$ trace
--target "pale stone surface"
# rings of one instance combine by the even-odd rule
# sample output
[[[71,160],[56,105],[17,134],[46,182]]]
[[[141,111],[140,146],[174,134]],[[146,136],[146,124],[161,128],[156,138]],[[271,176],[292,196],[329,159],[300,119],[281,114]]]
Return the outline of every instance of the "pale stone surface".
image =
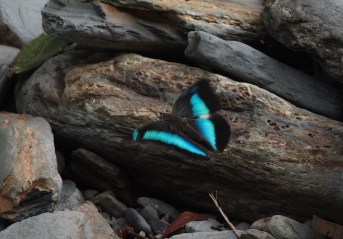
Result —
[[[249,221],[276,214],[291,215],[295,218],[310,218],[314,214],[335,222],[343,222],[343,199],[340,192],[343,161],[342,143],[343,139],[343,124],[298,108],[273,94],[250,84],[234,82],[228,78],[199,69],[181,64],[143,57],[136,54],[124,54],[110,55],[105,53],[90,55],[85,52],[70,52],[54,57],[45,63],[26,81],[19,84],[17,90],[17,108],[20,112],[43,116],[51,123],[56,136],[68,143],[76,144],[101,155],[118,165],[134,180],[144,187],[165,198],[189,205],[218,212],[207,194],[217,192],[221,206],[225,213],[238,220]],[[171,106],[182,90],[202,78],[208,79],[222,100],[223,106],[221,113],[231,124],[232,135],[226,150],[221,154],[213,154],[209,161],[188,157],[178,152],[171,147],[153,142],[139,143],[130,140],[133,129],[150,122],[159,120],[158,112],[171,111]]]
[[[0,43],[13,46],[20,47],[33,39],[42,33],[43,33],[41,11],[44,6],[49,0],[0,0]]]
[[[0,232],[0,238],[5,239],[14,239],[12,238],[21,239],[45,239],[49,238],[54,239],[65,239],[69,238],[76,239],[119,239],[119,236],[114,232],[94,206],[95,205],[83,204],[73,210],[59,211],[52,213],[46,213],[26,219],[24,221],[13,224],[6,229]]]
[[[57,202],[62,185],[62,181],[57,171],[57,165],[53,137],[50,126],[47,121],[39,117],[9,113],[0,113],[0,192],[0,214],[2,218],[15,221],[19,221],[31,216],[53,210]]]
[[[20,50],[17,48],[8,46],[0,45],[0,68],[3,65],[10,65],[14,59],[17,55]]]

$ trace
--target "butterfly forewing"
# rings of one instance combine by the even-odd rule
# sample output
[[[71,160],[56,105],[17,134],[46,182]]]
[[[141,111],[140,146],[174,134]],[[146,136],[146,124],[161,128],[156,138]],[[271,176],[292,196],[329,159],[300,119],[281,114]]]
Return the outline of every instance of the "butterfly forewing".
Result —
[[[191,118],[198,117],[202,115],[206,115],[221,110],[221,102],[219,98],[213,91],[209,85],[208,81],[202,80],[197,83],[182,93],[180,97],[176,101],[173,107],[173,114],[177,115],[180,117],[187,117]]]

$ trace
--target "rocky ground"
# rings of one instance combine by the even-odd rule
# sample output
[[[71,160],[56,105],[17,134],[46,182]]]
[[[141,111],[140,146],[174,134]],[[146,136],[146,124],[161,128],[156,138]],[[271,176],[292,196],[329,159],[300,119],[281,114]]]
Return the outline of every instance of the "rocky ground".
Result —
[[[175,239],[238,238],[238,233],[242,239],[285,238],[343,238],[343,139],[342,48],[343,36],[340,21],[343,11],[340,1],[315,1],[301,0],[296,2],[248,0],[241,1],[125,0],[82,1],[76,0],[0,1],[0,159],[0,238],[162,238],[164,232],[166,237]],[[160,120],[160,112],[169,112],[179,94],[200,79],[207,79],[222,101],[223,108],[220,113],[231,124],[231,140],[222,154],[213,154],[211,160],[202,160],[182,154],[172,147],[152,142],[134,142],[131,138],[132,130],[148,123]],[[46,59],[41,66],[21,74],[13,74],[13,61],[21,48],[44,31],[51,36],[70,42],[54,56]],[[227,224],[210,197],[211,192],[216,194],[219,205],[238,230],[237,235]],[[174,233],[166,235],[168,230]]]

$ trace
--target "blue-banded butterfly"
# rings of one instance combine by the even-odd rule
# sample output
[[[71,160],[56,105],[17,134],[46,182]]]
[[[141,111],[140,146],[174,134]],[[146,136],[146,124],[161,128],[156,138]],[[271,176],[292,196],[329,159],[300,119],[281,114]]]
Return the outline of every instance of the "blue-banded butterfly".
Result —
[[[175,146],[185,152],[201,157],[210,158],[208,150],[216,152],[223,152],[229,141],[230,135],[230,125],[222,116],[217,113],[222,107],[220,99],[211,88],[207,80],[200,80],[181,94],[174,104],[172,114],[162,113],[165,121],[154,122],[137,129],[133,133],[133,141],[144,140],[156,141]]]

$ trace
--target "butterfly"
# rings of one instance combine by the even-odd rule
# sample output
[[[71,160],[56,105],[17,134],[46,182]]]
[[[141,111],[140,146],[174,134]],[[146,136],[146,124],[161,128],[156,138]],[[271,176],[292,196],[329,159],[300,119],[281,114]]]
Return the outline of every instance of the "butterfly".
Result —
[[[229,123],[218,113],[222,108],[221,101],[219,97],[211,88],[207,80],[202,79],[183,92],[175,102],[172,109],[172,113],[162,113],[163,117],[163,121],[154,122],[134,130],[132,136],[134,141],[145,140],[156,141],[175,146],[183,152],[196,156],[204,157],[208,159],[211,157],[208,151],[219,152],[223,152],[227,145],[231,134]]]

